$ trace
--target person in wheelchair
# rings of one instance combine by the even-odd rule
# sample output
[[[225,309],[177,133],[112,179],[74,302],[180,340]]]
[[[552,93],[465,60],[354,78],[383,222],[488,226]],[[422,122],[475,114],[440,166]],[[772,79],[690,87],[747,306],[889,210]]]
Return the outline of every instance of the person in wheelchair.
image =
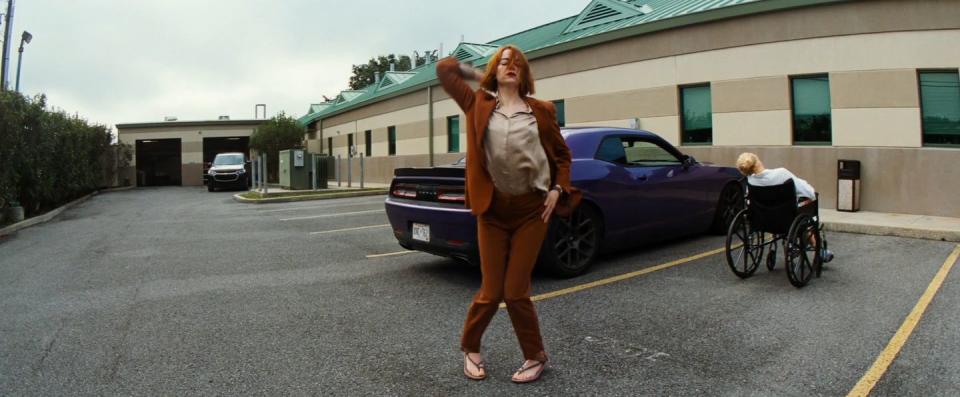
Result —
[[[815,191],[811,184],[795,175],[790,171],[784,168],[767,169],[756,154],[748,152],[744,152],[739,155],[736,162],[736,166],[740,172],[746,176],[749,184],[755,186],[773,186],[783,184],[789,179],[793,179],[797,197],[801,209],[806,206],[813,204],[817,196]],[[826,248],[821,249],[821,258],[824,263],[829,262],[833,259],[833,252]]]

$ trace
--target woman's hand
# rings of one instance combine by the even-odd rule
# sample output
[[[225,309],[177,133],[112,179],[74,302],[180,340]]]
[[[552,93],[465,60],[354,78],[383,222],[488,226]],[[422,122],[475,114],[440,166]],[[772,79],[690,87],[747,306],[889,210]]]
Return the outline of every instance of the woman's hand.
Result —
[[[548,223],[558,200],[561,192],[552,189],[548,193],[544,203],[544,210],[541,216],[541,218],[544,223]]]
[[[482,74],[471,66],[465,63],[459,63],[459,67],[462,77],[467,80],[471,80],[480,81],[482,78]]]

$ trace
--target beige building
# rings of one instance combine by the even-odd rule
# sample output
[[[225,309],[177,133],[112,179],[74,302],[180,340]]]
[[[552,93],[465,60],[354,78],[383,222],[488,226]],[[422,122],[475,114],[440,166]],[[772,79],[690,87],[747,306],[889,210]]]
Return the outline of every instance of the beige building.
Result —
[[[128,170],[120,170],[120,184],[127,178],[132,186],[162,186],[167,185],[200,186],[204,183],[203,174],[205,170],[205,164],[211,162],[217,153],[226,152],[239,152],[248,153],[249,138],[257,127],[268,120],[251,120],[172,121],[163,122],[116,124],[119,142],[129,144],[134,148],[134,158]]]
[[[957,77],[960,66],[960,1],[824,1],[808,0],[714,1],[692,0],[591,0],[581,14],[483,44],[461,43],[451,54],[466,62],[482,66],[497,47],[512,42],[527,52],[536,80],[536,98],[557,101],[560,121],[568,126],[593,125],[639,128],[655,132],[699,160],[731,166],[740,151],[756,151],[769,167],[785,166],[812,183],[820,193],[823,207],[834,208],[837,198],[837,159],[859,160],[862,165],[862,210],[960,217],[960,172],[952,166],[960,163],[960,89]],[[317,104],[299,121],[308,128],[308,147],[311,151],[347,156],[350,142],[365,159],[367,179],[388,182],[395,167],[451,163],[465,153],[464,115],[438,86],[433,64],[406,72],[390,72],[376,84],[359,91],[345,91],[333,101]]]

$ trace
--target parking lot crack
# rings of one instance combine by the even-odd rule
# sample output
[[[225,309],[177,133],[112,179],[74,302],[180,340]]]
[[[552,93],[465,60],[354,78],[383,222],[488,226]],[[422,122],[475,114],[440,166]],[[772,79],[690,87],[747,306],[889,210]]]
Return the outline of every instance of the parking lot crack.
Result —
[[[119,329],[119,336],[118,341],[113,347],[113,351],[109,362],[101,373],[106,373],[100,377],[103,383],[111,383],[115,382],[120,368],[123,364],[124,358],[128,353],[128,340],[133,321],[133,317],[136,312],[136,304],[139,298],[142,283],[137,285],[131,300],[131,304],[127,309],[125,317]]]
[[[43,366],[53,347],[59,338],[60,334],[64,328],[64,324],[62,320],[60,324],[55,331],[49,341],[47,342],[42,350],[41,355],[39,359],[32,369],[34,375],[37,376],[43,377]]]

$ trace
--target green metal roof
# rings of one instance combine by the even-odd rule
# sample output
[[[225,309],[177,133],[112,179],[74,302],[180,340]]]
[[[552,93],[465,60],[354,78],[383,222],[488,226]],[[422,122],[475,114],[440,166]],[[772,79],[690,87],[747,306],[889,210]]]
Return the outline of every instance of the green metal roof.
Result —
[[[475,65],[484,63],[500,45],[513,44],[520,48],[532,59],[599,43],[687,25],[752,14],[818,4],[839,2],[847,0],[592,0],[579,14],[520,32],[484,44],[472,43],[460,43],[450,54],[465,62],[470,62]],[[408,71],[386,73],[380,83],[360,90],[344,91],[327,106],[310,108],[311,112],[297,120],[300,124],[307,125],[317,120],[335,115],[360,106],[404,94],[436,84],[436,74],[434,65],[430,64]]]

